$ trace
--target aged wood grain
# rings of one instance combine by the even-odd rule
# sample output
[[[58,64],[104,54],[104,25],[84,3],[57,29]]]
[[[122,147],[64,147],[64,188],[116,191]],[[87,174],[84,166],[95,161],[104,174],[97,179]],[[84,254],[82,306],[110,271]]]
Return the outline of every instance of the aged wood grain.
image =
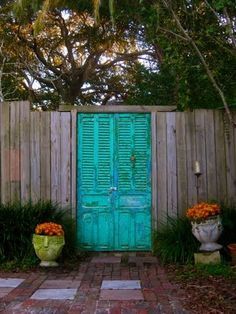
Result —
[[[21,199],[24,203],[25,202],[29,201],[31,193],[30,192],[30,182],[31,178],[30,167],[30,106],[29,102],[22,102],[20,109],[20,172],[21,194]]]
[[[3,203],[9,202],[10,200],[10,146],[10,103],[4,102],[2,105],[2,113],[1,134],[1,191],[2,195],[1,199]]]
[[[156,113],[151,113],[151,127],[152,147],[152,227],[154,231],[157,227],[158,216],[157,211],[157,189],[158,191],[157,182],[157,134],[157,124]]]
[[[186,112],[184,113],[185,117],[186,147],[187,172],[187,178],[188,176],[187,183],[187,202],[188,206],[190,206],[194,205],[197,201],[197,178],[195,174],[195,171],[194,166],[197,159],[196,154],[196,144],[195,123],[195,113],[193,112]]]
[[[214,112],[211,110],[207,110],[205,114],[205,124],[206,152],[206,162],[207,184],[207,188],[208,200],[216,200],[217,198],[217,187],[216,168],[216,153],[215,149],[216,147],[215,142],[215,138],[214,117]]]
[[[175,106],[126,106],[122,105],[108,106],[78,106],[62,105],[60,106],[59,107],[59,111],[70,111],[75,110],[78,112],[82,112],[87,113],[91,112],[92,113],[107,113],[126,112],[134,112],[132,113],[139,112],[169,112],[174,111],[178,108]]]
[[[157,214],[158,218],[158,226],[166,222],[167,207],[168,205],[167,201],[168,197],[167,182],[167,145],[166,122],[166,113],[158,113],[156,117],[157,129],[157,185],[157,206],[158,210]]]
[[[30,115],[30,122],[31,126],[30,131],[30,162],[31,168],[30,172],[31,176],[31,198],[33,202],[39,201],[41,197],[40,188],[40,178],[41,180],[40,173],[40,113],[38,112],[31,112]]]
[[[228,201],[227,200],[227,190],[226,169],[226,159],[225,146],[224,129],[223,112],[218,110],[214,112],[215,136],[215,141],[216,163],[216,170],[217,192],[217,200],[224,202]]]
[[[60,183],[61,181],[60,187],[60,191],[61,197],[60,202],[63,207],[68,206],[70,206],[71,202],[71,170],[70,172],[71,166],[71,130],[70,125],[71,121],[71,114],[69,113],[64,112],[62,113],[61,114],[61,145],[60,172],[61,176]]]
[[[60,193],[61,177],[60,173],[61,169],[60,168],[61,164],[60,159],[61,161],[61,154],[60,139],[61,125],[60,116],[61,114],[57,112],[52,112],[51,115],[51,199],[56,202],[60,203],[61,199]]]
[[[78,111],[74,110],[71,113],[71,180],[70,184],[71,188],[71,203],[72,217],[76,218],[76,195],[77,191],[76,189],[77,183],[76,185],[77,179],[77,159],[76,161],[78,148],[77,147],[77,112]]]
[[[41,124],[40,125],[40,157],[41,175],[40,186],[41,194],[41,198],[45,200],[50,200],[51,194],[51,153],[50,155],[51,149],[51,128],[50,130],[51,124],[51,116],[50,112],[41,112],[40,115]]]
[[[176,145],[177,157],[176,155],[177,163],[177,186],[178,190],[177,194],[178,198],[178,214],[181,215],[184,213],[187,207],[188,201],[188,196],[187,192],[188,186],[187,163],[186,140],[185,120],[186,116],[181,112],[177,112],[179,113],[176,113]]]
[[[176,217],[178,213],[177,202],[177,170],[176,147],[176,114],[174,113],[166,113],[166,117],[167,137],[167,189],[168,197],[167,201],[168,211],[168,216],[172,217]]]
[[[198,197],[197,201],[206,201],[208,200],[207,181],[207,175],[206,154],[206,148],[205,127],[205,118],[206,110],[196,110],[195,113],[195,118],[196,146],[196,159],[199,163],[200,164],[201,174],[198,179]]]

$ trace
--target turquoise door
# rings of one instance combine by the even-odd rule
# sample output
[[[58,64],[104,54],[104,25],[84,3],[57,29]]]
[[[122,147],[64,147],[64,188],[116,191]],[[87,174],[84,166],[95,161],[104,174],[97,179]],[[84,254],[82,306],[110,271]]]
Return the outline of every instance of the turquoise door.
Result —
[[[150,133],[150,114],[135,114],[131,113],[109,114],[102,114],[78,114],[78,154],[77,171],[78,175],[77,188],[77,220],[78,239],[80,247],[87,250],[100,251],[110,251],[147,250],[151,249],[151,156]]]

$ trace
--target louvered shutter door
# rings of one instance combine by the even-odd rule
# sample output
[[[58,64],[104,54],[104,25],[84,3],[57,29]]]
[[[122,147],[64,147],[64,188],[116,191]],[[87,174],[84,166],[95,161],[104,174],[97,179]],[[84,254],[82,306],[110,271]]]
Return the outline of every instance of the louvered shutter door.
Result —
[[[116,134],[118,135],[116,139],[116,152],[117,156],[115,169],[117,169],[117,184],[118,188],[117,193],[115,210],[116,246],[117,250],[135,250],[150,249],[151,238],[151,217],[150,213],[151,201],[151,179],[150,175],[151,171],[150,140],[150,114],[118,114],[116,121]]]
[[[111,199],[109,193],[109,189],[111,185],[113,169],[112,170],[113,160],[113,119],[112,115],[104,114],[80,114],[78,124],[79,135],[78,160],[78,198],[79,202],[78,229],[80,243],[83,248],[94,250],[110,250],[113,246],[113,217]]]
[[[151,174],[150,137],[150,114],[138,114],[122,113],[120,114],[78,114],[78,121],[78,193],[78,225],[79,241],[83,249],[92,250],[148,250],[151,246]]]

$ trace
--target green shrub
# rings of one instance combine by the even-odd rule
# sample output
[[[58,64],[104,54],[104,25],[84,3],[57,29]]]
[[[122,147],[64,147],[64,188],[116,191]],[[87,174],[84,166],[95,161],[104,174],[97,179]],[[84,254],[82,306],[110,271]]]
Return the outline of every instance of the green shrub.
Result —
[[[236,207],[230,206],[232,207],[229,207],[225,205],[221,205],[222,212],[221,215],[222,220],[223,230],[222,234],[219,240],[219,243],[223,244],[225,246],[230,243],[236,243]]]
[[[49,201],[40,201],[34,204],[31,202],[24,204],[19,203],[5,204],[0,204],[0,262],[11,261],[22,261],[26,259],[30,260],[34,258],[35,254],[32,245],[32,235],[37,224],[50,221],[62,224],[65,232],[65,238],[66,244],[63,253],[64,257],[69,256],[75,253],[75,224],[73,220],[69,218],[67,212],[54,203]]]
[[[159,256],[160,260],[164,263],[178,263],[183,264],[188,263],[193,261],[194,253],[199,249],[199,243],[192,234],[191,229],[191,225],[189,221],[186,217],[177,218],[173,218],[169,217],[166,224],[163,224],[159,229],[154,232],[153,239],[153,250],[155,255]]]

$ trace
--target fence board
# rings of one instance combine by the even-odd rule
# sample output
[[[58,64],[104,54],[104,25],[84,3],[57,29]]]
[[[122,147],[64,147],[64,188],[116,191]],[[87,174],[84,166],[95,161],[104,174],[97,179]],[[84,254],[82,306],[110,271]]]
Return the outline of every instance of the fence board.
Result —
[[[2,179],[1,181],[2,173],[2,168],[1,170],[2,161],[1,150],[2,146],[1,142],[2,140],[1,136],[2,122],[3,124],[2,116],[2,112],[3,102],[0,102],[0,202],[2,202],[2,181],[1,183]]]
[[[157,223],[158,219],[157,214],[157,189],[158,191],[157,184],[157,137],[157,124],[156,113],[151,113],[151,123],[152,129],[151,127],[152,147],[152,225],[155,230],[157,227]]]
[[[166,113],[166,117],[167,137],[167,192],[168,196],[167,200],[168,212],[168,216],[172,217],[176,217],[178,209],[177,208],[177,175],[176,152],[176,120],[175,122],[176,114],[174,113]]]
[[[207,179],[206,158],[206,152],[205,131],[205,110],[196,110],[195,112],[196,142],[196,159],[200,164],[201,174],[198,178],[197,187],[198,187],[197,194],[197,201],[206,201],[208,197],[207,194]]]
[[[51,149],[50,145],[51,143],[51,133],[50,126],[51,128],[50,112],[41,112],[40,115],[41,124],[40,125],[40,161],[41,175],[40,186],[41,194],[41,198],[45,200],[49,200],[51,196],[51,153],[50,155]]]
[[[225,125],[225,131],[224,133],[225,137],[226,157],[226,169],[227,189],[227,197],[228,203],[233,205],[235,199],[236,189],[235,172],[236,174],[236,163],[234,141],[234,130],[232,125],[226,120]]]
[[[2,197],[1,199],[3,203],[9,202],[10,200],[10,103],[3,103],[2,106],[2,113],[1,134],[1,189]]]
[[[11,200],[16,201],[20,199],[20,156],[19,137],[20,133],[19,114],[19,109],[20,103],[15,104],[14,102],[10,104],[10,196]]]
[[[197,181],[196,177],[194,173],[194,164],[196,160],[196,146],[195,125],[195,116],[194,112],[188,112],[184,113],[185,117],[186,147],[187,172],[187,200],[188,206],[191,206],[197,202],[197,192],[196,185]]]
[[[181,113],[183,112],[180,112],[176,113],[176,141],[177,147],[176,145],[177,153],[177,172],[178,204],[178,213],[179,215],[183,214],[187,207],[187,200],[188,202],[187,193],[186,194],[188,187],[187,164],[186,143],[186,138],[185,133],[186,135],[185,126],[185,115]]]
[[[60,159],[61,150],[60,145],[60,134],[61,128],[60,117],[60,113],[56,112],[52,112],[51,115],[51,199],[56,202],[60,203],[60,186],[61,182],[60,177],[60,164],[61,166]]]
[[[30,192],[30,176],[31,178],[30,171],[30,117],[30,104],[27,102],[22,102],[20,110],[20,171],[21,195],[21,199],[23,202],[27,202],[30,198],[31,193]]]
[[[217,198],[219,201],[226,202],[227,198],[227,191],[226,170],[226,160],[225,149],[224,130],[223,113],[220,111],[216,111],[214,112],[215,132],[215,140],[216,162],[216,170],[217,192]]]
[[[30,163],[31,167],[30,171],[31,177],[31,198],[33,202],[39,201],[41,197],[40,188],[40,136],[40,113],[38,112],[31,112],[30,115],[30,121],[31,125],[30,134],[31,139],[30,142]]]
[[[216,200],[217,198],[217,188],[216,167],[216,162],[215,139],[214,118],[214,112],[211,110],[209,110],[205,112],[205,128],[206,150],[206,159],[207,181],[207,190],[208,200]]]
[[[64,206],[69,206],[71,202],[70,196],[71,197],[70,183],[71,177],[70,179],[71,172],[70,174],[71,162],[71,157],[70,153],[71,149],[71,135],[70,122],[71,124],[70,117],[70,113],[63,112],[62,114],[61,112],[61,161],[60,159],[61,167],[61,192],[60,190],[61,196],[61,205]]]
[[[72,215],[75,219],[76,215],[76,195],[77,191],[76,189],[77,171],[76,166],[77,162],[76,158],[78,149],[77,148],[77,111],[75,110],[74,109],[71,113],[71,184],[71,199]]]
[[[166,114],[164,113],[157,113],[156,117],[157,129],[157,197],[158,201],[157,202],[158,214],[157,212],[158,218],[158,224],[163,223],[166,221],[167,206],[167,200],[168,196],[167,189],[167,166],[166,162],[167,158],[167,149],[166,142],[167,144],[166,137],[167,139],[166,130]]]

